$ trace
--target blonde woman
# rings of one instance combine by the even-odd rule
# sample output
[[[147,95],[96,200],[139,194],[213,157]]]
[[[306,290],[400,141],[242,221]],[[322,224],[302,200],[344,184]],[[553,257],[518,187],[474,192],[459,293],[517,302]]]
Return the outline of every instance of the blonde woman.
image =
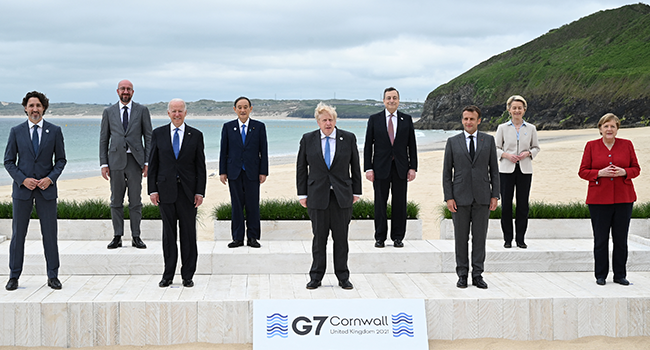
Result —
[[[508,122],[499,125],[495,139],[499,162],[501,201],[502,209],[501,225],[504,239],[504,248],[511,248],[513,236],[512,203],[515,191],[516,193],[516,215],[514,228],[516,246],[523,249],[527,248],[524,238],[527,229],[529,206],[529,196],[533,173],[532,160],[539,153],[540,149],[535,125],[525,122],[523,118],[527,109],[527,102],[522,96],[514,95],[507,100],[507,110],[511,118]]]

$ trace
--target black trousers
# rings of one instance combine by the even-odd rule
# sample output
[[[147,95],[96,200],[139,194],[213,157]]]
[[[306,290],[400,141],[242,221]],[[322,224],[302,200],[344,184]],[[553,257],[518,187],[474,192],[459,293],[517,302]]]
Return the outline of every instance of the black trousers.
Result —
[[[501,224],[504,241],[511,244],[513,237],[512,209],[513,197],[516,191],[516,213],[515,224],[516,234],[515,241],[520,244],[524,243],[524,237],[527,229],[529,208],[529,197],[532,180],[532,174],[522,174],[519,164],[515,164],[515,169],[513,173],[500,173],[500,181],[501,201],[502,211]]]
[[[243,168],[237,179],[228,179],[232,209],[231,229],[233,240],[243,241],[245,236],[250,238],[260,239],[260,210],[259,206],[260,198],[260,189],[259,176],[254,180],[249,180]],[[243,213],[244,207],[246,211],[246,218]]]
[[[341,208],[333,191],[330,191],[330,195],[328,208],[323,210],[313,209],[308,209],[308,213],[312,224],[313,237],[312,246],[312,255],[313,261],[310,270],[310,278],[313,280],[321,281],[325,273],[327,260],[326,247],[330,230],[332,232],[335,275],[340,282],[349,279],[349,270],[347,265],[349,248],[348,243],[348,235],[349,225],[352,214],[352,207],[348,208]]]
[[[196,270],[198,255],[197,243],[196,222],[197,209],[194,207],[194,203],[187,198],[182,189],[182,185],[178,182],[178,194],[176,202],[172,203],[160,203],[159,208],[162,217],[163,227],[162,243],[165,267],[162,279],[173,280],[177,264],[178,256],[178,250],[176,242],[178,234],[177,225],[180,229],[181,275],[184,280],[191,280]]]
[[[620,203],[608,205],[598,205],[592,204],[588,205],[590,213],[594,237],[595,278],[606,278],[609,271],[609,250],[608,246],[610,233],[610,229],[613,244],[612,261],[612,270],[616,279],[626,277],[626,264],[628,253],[627,241],[630,221],[633,207],[633,203]]]
[[[407,211],[407,178],[403,179],[399,177],[394,160],[393,159],[389,177],[384,179],[375,178],[373,184],[374,192],[375,236],[375,240],[383,242],[386,240],[388,232],[387,219],[387,203],[390,190],[391,194],[392,217],[391,218],[391,231],[390,236],[392,241],[399,240],[403,240],[405,236]]]

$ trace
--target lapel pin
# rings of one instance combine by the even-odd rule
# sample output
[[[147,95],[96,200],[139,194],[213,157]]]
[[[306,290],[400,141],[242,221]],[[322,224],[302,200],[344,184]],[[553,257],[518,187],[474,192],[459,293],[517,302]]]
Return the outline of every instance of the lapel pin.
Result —
[[[46,129],[46,133],[49,133],[49,129]]]
[[[233,128],[234,131],[238,131],[237,130],[236,126],[235,128]]]
[[[403,117],[400,117],[400,120],[404,120]]]
[[[343,137],[340,137],[340,140],[343,141]]]

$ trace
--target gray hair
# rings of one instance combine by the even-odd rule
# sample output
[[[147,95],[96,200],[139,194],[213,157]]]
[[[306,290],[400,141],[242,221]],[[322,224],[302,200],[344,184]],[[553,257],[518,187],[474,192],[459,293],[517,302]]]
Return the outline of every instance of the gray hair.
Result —
[[[175,98],[171,100],[170,100],[168,104],[167,111],[170,111],[171,105],[174,102],[182,102],[183,104],[183,111],[186,111],[187,109],[187,107],[185,101],[179,98]]]

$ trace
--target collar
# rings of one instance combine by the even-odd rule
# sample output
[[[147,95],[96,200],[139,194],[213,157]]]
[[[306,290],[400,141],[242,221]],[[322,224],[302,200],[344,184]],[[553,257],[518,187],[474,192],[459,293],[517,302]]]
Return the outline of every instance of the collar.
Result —
[[[473,134],[469,134],[467,131],[463,130],[464,135],[466,139],[469,138],[470,135],[473,136],[474,136],[475,140],[477,138],[478,130],[473,133]]]
[[[185,122],[184,124],[183,122],[181,126],[179,126],[179,132],[184,133],[185,126]],[[174,133],[176,128],[173,123],[170,123],[170,127],[172,135]]]
[[[244,123],[242,123],[242,121],[238,118],[237,118],[238,126],[239,124],[239,128],[241,131],[242,125],[244,125]],[[251,118],[249,117],[246,122],[247,127],[250,127],[250,124]]]
[[[506,125],[514,126],[513,121],[512,123],[512,119],[506,123],[508,124]],[[522,126],[526,126],[526,123],[523,119],[522,122]]]
[[[122,111],[125,105],[129,110],[132,110],[132,105],[133,101],[131,99],[128,104],[124,105],[121,100],[119,101],[120,107],[120,111]]]
[[[336,137],[336,126],[329,136],[331,139],[335,139]],[[326,138],[326,135],[321,131],[323,130],[319,130],[320,134],[320,136],[321,140]]]
[[[42,117],[41,120],[36,124],[35,124],[30,120],[28,118],[28,123],[29,129],[31,129],[35,126],[33,125],[38,125],[41,129],[43,128],[43,124],[44,120]]]
[[[385,117],[388,118],[391,114],[387,109],[383,110],[385,111]],[[398,113],[397,109],[393,114],[394,117],[397,118]]]

